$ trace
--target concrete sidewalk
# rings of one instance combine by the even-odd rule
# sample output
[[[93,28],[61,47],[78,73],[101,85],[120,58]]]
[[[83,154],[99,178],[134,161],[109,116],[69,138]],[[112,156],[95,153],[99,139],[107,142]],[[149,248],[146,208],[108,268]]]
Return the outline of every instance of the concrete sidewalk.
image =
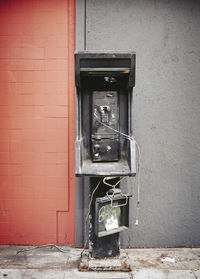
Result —
[[[186,248],[170,249],[127,249],[121,251],[128,253],[132,269],[132,272],[128,273],[122,272],[96,272],[92,271],[88,272],[79,272],[77,268],[82,249],[73,248],[68,246],[59,246],[66,252],[64,253],[59,251],[54,247],[46,247],[28,251],[17,254],[17,251],[30,247],[20,246],[0,246],[0,278],[17,279],[25,278],[30,279],[64,279],[68,278],[73,279],[85,278],[124,279],[128,278],[141,279],[200,279],[200,248],[196,248],[190,249]]]

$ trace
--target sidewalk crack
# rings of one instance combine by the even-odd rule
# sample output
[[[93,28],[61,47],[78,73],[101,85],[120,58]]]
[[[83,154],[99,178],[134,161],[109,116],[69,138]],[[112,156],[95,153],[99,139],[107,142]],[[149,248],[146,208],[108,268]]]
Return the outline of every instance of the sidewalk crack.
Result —
[[[193,270],[192,273],[194,275],[195,279],[198,279],[195,273],[194,272]]]

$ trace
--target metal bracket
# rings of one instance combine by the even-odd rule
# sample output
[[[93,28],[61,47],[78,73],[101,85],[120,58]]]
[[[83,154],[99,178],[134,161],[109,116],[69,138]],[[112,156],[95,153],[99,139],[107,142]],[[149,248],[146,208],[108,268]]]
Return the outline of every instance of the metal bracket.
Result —
[[[117,189],[113,188],[106,192],[107,197],[110,199],[111,203],[111,207],[115,208],[120,207],[127,205],[128,199],[128,195],[127,195],[123,193],[122,193],[120,189]],[[125,203],[116,205],[113,205],[113,203],[115,195],[119,195],[120,194],[123,198],[124,196],[126,200]],[[112,191],[112,195],[108,193],[110,192]]]

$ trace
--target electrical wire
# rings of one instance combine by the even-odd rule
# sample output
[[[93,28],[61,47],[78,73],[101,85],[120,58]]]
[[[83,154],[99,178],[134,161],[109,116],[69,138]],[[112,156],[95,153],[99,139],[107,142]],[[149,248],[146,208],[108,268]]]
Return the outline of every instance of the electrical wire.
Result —
[[[135,142],[137,150],[138,156],[137,173],[137,194],[136,211],[136,218],[135,225],[138,225],[139,223],[139,216],[140,200],[140,165],[141,153],[139,145],[136,140],[132,137],[117,130],[109,126],[102,122],[97,119],[97,121],[103,125],[104,126],[112,130],[128,139]]]
[[[104,126],[118,133],[119,134],[120,134],[127,138],[131,140],[136,140],[134,138],[129,136],[129,135],[123,133],[109,126],[102,122],[97,119],[96,120]]]
[[[103,182],[104,184],[109,186],[110,187],[115,188],[124,178],[125,177],[120,178],[119,176],[120,179],[115,183],[117,184],[111,184],[107,182],[106,181],[106,180],[118,178],[118,176],[113,176],[115,177],[104,177]]]
[[[24,249],[17,251],[16,255],[17,254],[22,253],[22,252],[26,252],[40,248],[49,247],[53,248],[54,247],[58,250],[63,253],[67,253],[71,250],[69,249],[63,250],[63,249],[54,244],[44,244],[46,245],[37,246],[25,249]]]
[[[139,216],[140,200],[140,165],[141,153],[140,148],[137,142],[135,140],[137,150],[138,152],[138,157],[137,172],[137,201],[136,206],[137,204],[136,209],[136,218],[135,225],[138,225],[139,223]]]
[[[98,188],[101,182],[102,182],[102,177],[97,184],[91,195],[89,206],[87,216],[86,214],[85,225],[85,239],[86,237],[83,249],[81,253],[81,257],[82,255],[85,250],[87,243],[88,240],[87,235],[87,224],[91,209],[91,207],[93,199],[94,194]]]

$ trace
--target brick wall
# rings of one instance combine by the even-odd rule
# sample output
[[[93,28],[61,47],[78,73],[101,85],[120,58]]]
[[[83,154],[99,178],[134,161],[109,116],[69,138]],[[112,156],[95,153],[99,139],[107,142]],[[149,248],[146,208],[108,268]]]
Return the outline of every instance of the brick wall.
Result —
[[[33,244],[54,243],[69,244],[74,243],[75,203],[74,184],[74,132],[75,119],[74,96],[74,82],[73,78],[74,72],[73,56],[74,48],[74,12],[75,4],[73,0],[0,0],[0,7],[0,244]]]

